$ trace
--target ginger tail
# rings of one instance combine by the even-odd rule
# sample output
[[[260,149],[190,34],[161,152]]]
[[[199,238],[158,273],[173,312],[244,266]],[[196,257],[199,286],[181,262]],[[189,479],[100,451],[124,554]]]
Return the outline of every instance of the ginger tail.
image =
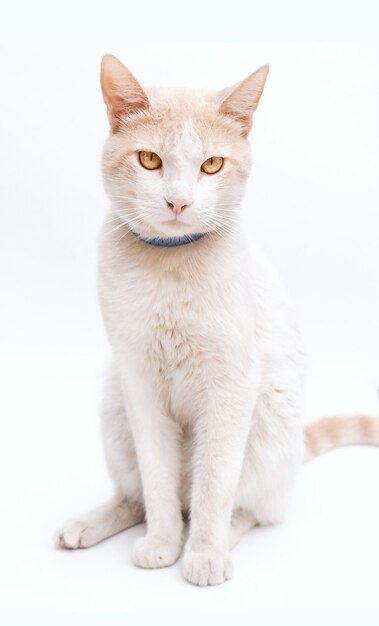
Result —
[[[341,415],[320,418],[304,425],[305,443],[305,453],[304,462],[305,462],[330,450],[338,447],[363,444],[374,445],[379,445],[379,415],[355,414]]]

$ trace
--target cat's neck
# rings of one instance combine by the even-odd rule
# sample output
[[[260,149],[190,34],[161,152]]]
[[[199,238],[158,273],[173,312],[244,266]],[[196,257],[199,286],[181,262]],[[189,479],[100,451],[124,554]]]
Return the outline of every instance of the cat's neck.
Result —
[[[105,222],[101,238],[101,247],[105,246],[111,256],[119,268],[140,268],[145,275],[154,274],[154,276],[171,274],[183,280],[204,280],[212,267],[224,268],[243,253],[245,246],[245,238],[240,224],[236,223],[235,228],[224,231],[206,233],[201,237],[185,245],[175,246],[158,246],[149,244],[132,234],[128,228],[120,236],[120,230],[109,232],[109,228]]]

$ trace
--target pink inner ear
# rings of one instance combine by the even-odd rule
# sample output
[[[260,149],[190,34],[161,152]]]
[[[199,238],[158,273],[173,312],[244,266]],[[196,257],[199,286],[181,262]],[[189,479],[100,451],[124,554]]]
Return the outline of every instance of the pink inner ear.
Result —
[[[242,81],[236,85],[221,91],[219,95],[221,102],[219,110],[221,114],[233,117],[242,124],[242,136],[247,135],[251,128],[252,124],[252,115],[258,105],[265,83],[269,69],[267,65],[262,67]]]
[[[117,59],[111,55],[106,55],[103,59],[101,69],[101,84],[104,100],[107,106],[110,120],[112,128],[117,127],[118,123],[118,119],[122,114],[127,115],[139,109],[145,108],[149,106],[149,100],[144,90],[130,71]]]
[[[219,111],[221,114],[229,116],[233,118],[242,125],[241,133],[243,137],[248,134],[252,126],[252,117],[253,109],[250,104],[245,101],[241,98],[238,98],[236,93],[234,92],[224,100],[221,104]]]

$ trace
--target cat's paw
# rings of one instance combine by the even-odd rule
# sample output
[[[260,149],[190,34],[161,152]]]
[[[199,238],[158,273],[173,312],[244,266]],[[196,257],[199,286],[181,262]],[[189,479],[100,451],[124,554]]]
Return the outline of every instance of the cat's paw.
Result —
[[[136,540],[133,547],[132,558],[135,565],[144,568],[155,568],[166,567],[176,562],[180,555],[181,549],[181,543],[160,539],[152,538],[147,535]]]
[[[99,541],[96,529],[83,522],[75,520],[68,520],[64,525],[56,530],[53,536],[53,540],[56,546],[63,549],[77,549],[90,547]]]
[[[221,584],[227,580],[231,580],[233,573],[233,565],[230,555],[227,553],[210,550],[200,552],[190,551],[185,554],[183,560],[183,570],[184,578],[188,581],[199,586],[216,585]]]

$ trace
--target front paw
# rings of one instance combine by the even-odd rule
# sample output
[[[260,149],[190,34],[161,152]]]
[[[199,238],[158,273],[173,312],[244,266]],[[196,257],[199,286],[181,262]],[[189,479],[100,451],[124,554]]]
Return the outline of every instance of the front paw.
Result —
[[[185,554],[183,560],[183,570],[184,578],[188,581],[199,586],[216,585],[221,584],[227,580],[231,580],[233,573],[233,566],[231,558],[229,554],[212,550],[206,551],[190,551]]]
[[[180,555],[181,551],[181,542],[172,542],[172,541],[153,538],[146,535],[147,536],[137,539],[133,546],[132,559],[135,565],[144,568],[155,568],[166,567],[176,562]]]

